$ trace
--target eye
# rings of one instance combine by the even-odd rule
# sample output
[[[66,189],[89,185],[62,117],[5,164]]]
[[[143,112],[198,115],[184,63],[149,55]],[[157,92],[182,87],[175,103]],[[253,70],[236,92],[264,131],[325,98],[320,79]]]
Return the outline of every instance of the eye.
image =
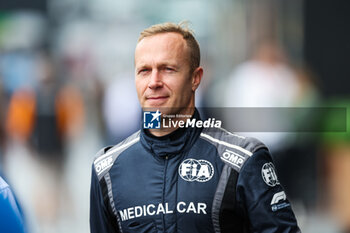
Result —
[[[173,72],[176,70],[174,68],[170,67],[165,67],[165,71],[169,72]]]
[[[138,74],[145,74],[146,73],[151,69],[145,68],[141,69],[138,71]]]

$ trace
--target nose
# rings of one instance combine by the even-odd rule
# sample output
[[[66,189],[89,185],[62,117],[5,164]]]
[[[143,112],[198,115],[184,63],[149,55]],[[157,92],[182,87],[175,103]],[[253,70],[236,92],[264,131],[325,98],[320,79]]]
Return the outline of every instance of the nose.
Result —
[[[152,70],[152,72],[148,86],[151,89],[156,89],[162,87],[163,85],[162,79],[160,73],[159,74],[158,70]]]

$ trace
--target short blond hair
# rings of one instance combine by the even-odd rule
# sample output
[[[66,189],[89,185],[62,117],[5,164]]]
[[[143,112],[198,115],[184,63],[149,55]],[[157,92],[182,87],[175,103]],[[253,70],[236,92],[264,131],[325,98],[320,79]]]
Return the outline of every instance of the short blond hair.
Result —
[[[150,27],[143,30],[140,34],[138,41],[138,44],[143,38],[147,37],[162,33],[166,33],[170,32],[179,33],[183,38],[185,40],[190,51],[190,72],[192,73],[196,68],[200,66],[200,49],[199,44],[195,38],[194,36],[194,32],[189,28],[187,20],[178,24],[169,22],[153,25]]]

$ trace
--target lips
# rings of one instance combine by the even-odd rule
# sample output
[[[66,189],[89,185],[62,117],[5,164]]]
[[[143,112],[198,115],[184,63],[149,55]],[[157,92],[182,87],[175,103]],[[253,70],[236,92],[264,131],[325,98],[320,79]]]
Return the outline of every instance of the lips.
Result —
[[[146,97],[146,101],[149,102],[150,105],[160,105],[164,103],[168,100],[169,96],[148,96],[150,97]]]
[[[156,100],[159,99],[164,99],[169,97],[166,96],[156,96],[152,97],[146,97],[146,99]]]

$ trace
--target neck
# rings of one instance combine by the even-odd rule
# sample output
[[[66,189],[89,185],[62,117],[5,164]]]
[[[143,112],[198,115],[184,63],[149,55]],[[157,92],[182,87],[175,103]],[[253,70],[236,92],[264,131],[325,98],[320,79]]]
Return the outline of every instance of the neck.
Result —
[[[193,116],[194,112],[194,108],[188,108],[183,111],[175,113],[163,114],[162,115],[163,120],[166,117],[167,120],[171,120],[172,122],[185,121]],[[174,126],[174,124],[171,124],[167,127],[163,127],[160,129],[149,129],[149,132],[153,135],[157,137],[159,137],[167,135],[173,132],[179,128],[179,124],[175,124],[177,126]]]

